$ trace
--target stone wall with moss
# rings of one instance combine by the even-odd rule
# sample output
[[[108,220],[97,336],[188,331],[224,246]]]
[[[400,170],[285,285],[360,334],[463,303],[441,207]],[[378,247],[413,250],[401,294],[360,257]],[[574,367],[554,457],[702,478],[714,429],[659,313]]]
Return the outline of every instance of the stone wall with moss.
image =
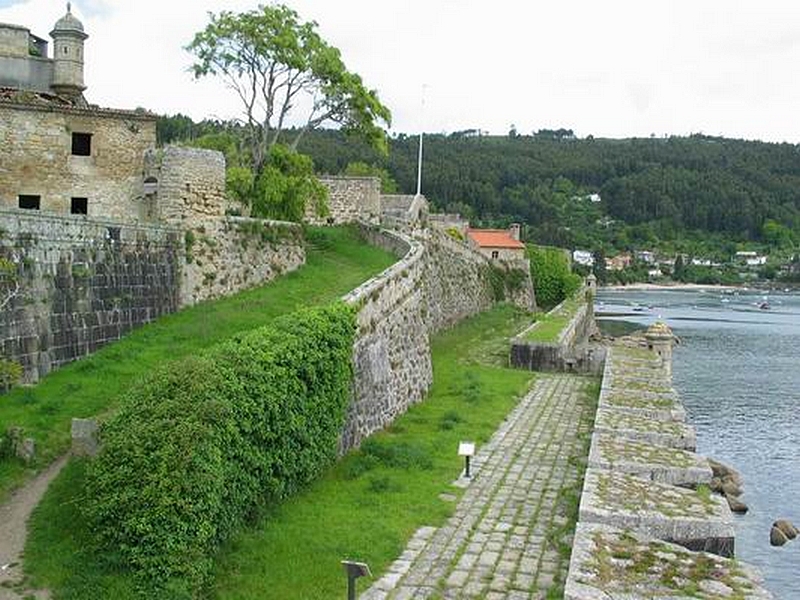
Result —
[[[229,295],[267,282],[285,273],[296,269],[305,263],[305,252],[301,227],[297,224],[239,217],[219,217],[195,221],[192,227],[183,230],[185,266],[182,272],[180,297],[182,306]]]
[[[358,308],[358,328],[353,357],[354,373],[354,391],[341,441],[342,452],[357,446],[366,436],[385,427],[412,405],[424,398],[433,381],[430,340],[432,334],[491,307],[495,302],[520,297],[525,308],[531,308],[533,296],[518,292],[525,287],[526,277],[517,281],[504,270],[499,270],[478,252],[438,231],[419,231],[413,236],[365,225],[361,229],[366,240],[395,254],[400,260],[391,267],[345,296],[344,300]]]
[[[171,228],[127,225],[117,222],[30,213],[26,211],[2,210],[0,214],[0,348],[3,358],[20,363],[24,369],[24,380],[32,383],[60,365],[90,354],[102,346],[119,338],[133,328],[176,310],[180,305],[180,281],[184,250],[181,232]]]

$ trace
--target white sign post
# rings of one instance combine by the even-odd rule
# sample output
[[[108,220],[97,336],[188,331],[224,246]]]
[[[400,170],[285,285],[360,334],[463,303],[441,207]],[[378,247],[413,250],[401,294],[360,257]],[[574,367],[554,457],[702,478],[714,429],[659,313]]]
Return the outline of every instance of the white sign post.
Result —
[[[458,454],[460,456],[465,456],[465,477],[470,479],[470,459],[475,453],[475,442],[463,442],[463,441],[459,443]]]

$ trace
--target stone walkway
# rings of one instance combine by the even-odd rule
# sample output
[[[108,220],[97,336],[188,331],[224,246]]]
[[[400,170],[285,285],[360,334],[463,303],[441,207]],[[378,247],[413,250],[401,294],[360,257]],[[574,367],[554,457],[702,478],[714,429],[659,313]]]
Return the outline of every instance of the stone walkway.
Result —
[[[586,392],[595,380],[571,375],[539,375],[533,388],[474,459],[473,477],[469,480],[462,478],[455,483],[467,488],[452,517],[442,528],[422,528],[416,533],[401,556],[383,577],[361,596],[362,600],[481,598],[487,600],[544,599],[550,588],[561,588],[566,577],[571,540],[566,539],[565,499],[580,497],[578,458],[585,459],[594,414]]]

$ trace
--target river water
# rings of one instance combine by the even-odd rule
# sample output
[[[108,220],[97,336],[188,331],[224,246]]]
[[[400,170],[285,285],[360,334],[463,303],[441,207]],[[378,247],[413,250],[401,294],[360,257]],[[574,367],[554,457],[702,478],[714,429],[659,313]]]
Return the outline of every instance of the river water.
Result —
[[[645,326],[660,318],[668,323],[681,341],[674,351],[673,380],[689,414],[688,421],[697,428],[699,453],[721,460],[739,470],[744,479],[744,494],[741,499],[751,508],[747,515],[736,517],[736,558],[757,566],[764,576],[766,587],[779,599],[800,600],[800,537],[777,549],[769,545],[769,532],[774,519],[787,518],[800,528],[800,295],[749,291],[723,294],[720,290],[660,290],[656,291],[600,290],[596,306],[599,322],[605,331],[618,330],[622,322]],[[605,313],[626,313],[608,318],[600,317]],[[769,309],[758,308],[766,301]]]

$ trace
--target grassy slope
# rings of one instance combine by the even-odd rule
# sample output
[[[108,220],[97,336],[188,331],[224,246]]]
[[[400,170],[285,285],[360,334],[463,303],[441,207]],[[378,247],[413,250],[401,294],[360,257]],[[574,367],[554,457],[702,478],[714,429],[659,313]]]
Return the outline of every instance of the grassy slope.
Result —
[[[434,385],[426,401],[411,408],[388,432],[378,434],[372,444],[382,452],[352,452],[309,488],[256,520],[252,529],[241,534],[223,549],[212,597],[228,599],[292,598],[327,599],[344,596],[344,577],[339,561],[345,557],[368,561],[375,573],[385,568],[400,552],[407,539],[420,525],[441,523],[455,506],[438,498],[440,492],[458,493],[448,484],[457,476],[462,465],[455,452],[459,439],[474,439],[480,444],[487,440],[528,385],[532,374],[504,368],[507,350],[506,338],[519,328],[524,317],[506,306],[478,317],[434,339]],[[61,599],[97,598],[134,599],[131,577],[115,569],[112,556],[101,559],[91,549],[91,541],[78,509],[83,463],[74,459],[52,486],[33,518],[33,529],[26,551],[26,566],[36,584],[51,587]]]
[[[528,332],[524,337],[525,341],[548,343],[556,343],[561,332],[571,321],[581,304],[581,300],[576,296],[567,299],[558,307],[552,311],[537,317],[537,326]]]
[[[38,458],[35,467],[45,465],[66,451],[70,442],[70,420],[74,417],[89,417],[113,408],[121,392],[156,365],[168,360],[188,355],[228,338],[236,332],[262,325],[276,316],[306,305],[318,304],[335,299],[396,261],[392,255],[361,243],[353,229],[316,229],[309,232],[316,248],[309,251],[306,266],[280,278],[271,284],[216,301],[203,303],[166,317],[132,332],[120,341],[104,348],[92,356],[69,365],[49,375],[34,387],[14,389],[8,396],[0,396],[0,432],[11,426],[23,426],[26,435],[36,439]],[[17,461],[0,460],[0,500],[32,472]]]

